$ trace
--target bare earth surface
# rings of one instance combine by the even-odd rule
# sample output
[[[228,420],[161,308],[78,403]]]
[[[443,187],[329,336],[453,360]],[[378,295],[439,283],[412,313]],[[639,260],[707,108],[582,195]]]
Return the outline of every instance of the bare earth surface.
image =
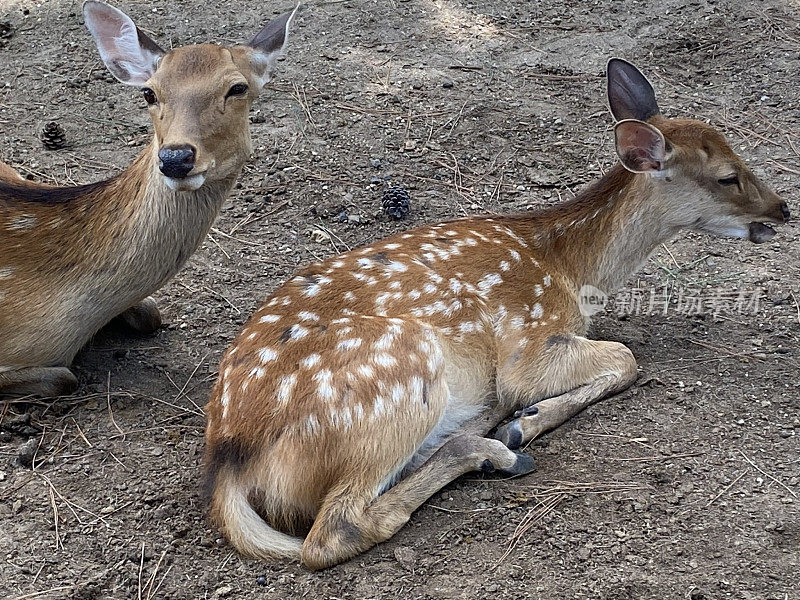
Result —
[[[299,266],[406,228],[476,212],[509,213],[567,198],[612,165],[611,118],[605,108],[603,70],[609,55],[631,59],[651,77],[666,115],[707,119],[724,130],[735,149],[800,213],[795,191],[800,173],[800,36],[796,1],[722,1],[347,0],[309,4],[296,21],[289,56],[253,111],[254,155],[208,240],[177,278],[156,294],[168,325],[152,338],[104,331],[77,358],[80,392],[69,399],[0,403],[0,598],[329,598],[800,599],[800,250],[797,224],[782,227],[774,241],[760,246],[687,233],[660,250],[617,298],[617,310],[598,317],[592,335],[628,344],[639,361],[641,377],[632,389],[593,407],[529,447],[539,471],[514,481],[476,475],[463,478],[432,498],[394,539],[343,565],[317,574],[295,566],[240,559],[205,523],[199,488],[204,423],[202,413],[221,353],[256,305]],[[119,172],[147,144],[149,120],[139,92],[111,81],[83,25],[78,1],[1,0],[0,5],[0,157],[36,180],[63,183],[93,181]],[[195,42],[245,40],[289,4],[252,0],[118,2],[165,47]],[[389,182],[411,193],[412,213],[396,223],[380,214],[381,193]],[[74,146],[58,152],[43,152],[37,132],[49,120],[61,122]],[[648,300],[651,289],[658,292],[652,313],[621,314],[635,293]],[[671,290],[672,303],[664,312],[663,290]]]

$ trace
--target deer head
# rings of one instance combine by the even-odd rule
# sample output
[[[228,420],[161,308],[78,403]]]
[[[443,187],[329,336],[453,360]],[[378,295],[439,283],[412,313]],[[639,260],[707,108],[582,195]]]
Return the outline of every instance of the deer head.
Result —
[[[154,125],[155,135],[153,150],[157,155],[155,159],[166,184],[171,188],[181,191],[196,190],[207,181],[226,179],[236,175],[251,152],[248,118],[250,106],[272,74],[275,61],[285,47],[290,23],[297,9],[270,22],[247,44],[230,47],[207,44],[190,45],[167,52],[140,30],[128,16],[118,9],[101,2],[90,0],[83,5],[85,22],[95,41],[103,61],[113,75],[123,83],[141,88]]]
[[[621,59],[612,59],[608,65],[608,95],[611,112],[618,121],[615,127],[616,149],[623,166],[634,173],[645,173],[664,183],[658,189],[667,204],[665,215],[670,222],[666,224],[677,229],[688,228],[716,235],[748,239],[756,243],[768,241],[776,232],[765,223],[782,224],[789,219],[790,213],[786,203],[756,177],[730,147],[722,134],[701,121],[686,119],[667,119],[661,116],[652,87],[645,77],[631,64]]]

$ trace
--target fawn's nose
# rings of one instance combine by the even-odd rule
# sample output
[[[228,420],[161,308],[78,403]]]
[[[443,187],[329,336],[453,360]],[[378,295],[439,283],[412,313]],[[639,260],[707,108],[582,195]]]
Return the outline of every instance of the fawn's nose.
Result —
[[[186,177],[194,167],[195,163],[196,151],[194,147],[190,145],[176,145],[172,146],[165,146],[160,149],[158,154],[159,158],[159,169],[167,177],[180,179]]]

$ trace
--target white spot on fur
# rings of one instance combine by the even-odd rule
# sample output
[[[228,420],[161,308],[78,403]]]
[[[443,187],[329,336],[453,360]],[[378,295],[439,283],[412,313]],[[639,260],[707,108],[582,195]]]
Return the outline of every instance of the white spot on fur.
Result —
[[[550,275],[548,274],[549,275],[545,275],[543,279],[543,283],[545,287],[549,287],[551,285],[552,281],[552,279]]]
[[[419,290],[416,289],[409,291],[407,295],[410,299],[415,300],[419,299],[421,297],[421,293]]]
[[[320,398],[327,401],[333,399],[334,395],[334,390],[332,384],[332,372],[327,369],[322,369],[313,376],[313,380],[318,383],[317,393]]]
[[[276,391],[276,399],[279,404],[286,405],[291,398],[293,390],[297,380],[297,375],[294,373],[280,378]]]
[[[354,301],[356,297],[355,298],[355,294],[351,291],[349,291],[344,294],[344,299],[348,301]]]
[[[259,320],[259,322],[264,323],[272,323],[276,322],[281,319],[281,315],[271,314],[270,314],[262,316]]]
[[[337,345],[337,350],[342,351],[347,351],[356,349],[362,345],[363,340],[360,338],[353,338],[340,341]]]
[[[436,285],[432,283],[428,282],[430,283],[426,283],[423,287],[423,291],[426,293],[435,293],[438,289]]]
[[[278,355],[276,351],[270,348],[263,348],[258,351],[258,355],[262,363],[267,363],[276,360]]]
[[[249,376],[252,377],[256,377],[254,378],[259,379],[263,378],[266,372],[264,368],[260,367],[255,367],[250,371]]]
[[[530,312],[532,319],[540,319],[543,315],[543,308],[541,304],[536,302]]]
[[[373,404],[373,418],[378,417],[383,414],[384,410],[385,402],[384,398],[380,395],[376,395]]]
[[[514,260],[519,262],[521,259],[520,253],[518,251],[511,249],[509,252],[511,256]]]
[[[393,250],[397,249],[401,247],[401,245],[397,243],[390,243],[383,246],[383,248],[387,250]]]
[[[484,294],[488,292],[494,287],[502,283],[502,278],[499,274],[495,273],[489,273],[479,280],[477,286],[480,291]]]
[[[388,331],[385,333],[372,344],[372,349],[380,351],[385,351],[391,347],[395,339],[395,335]]]
[[[501,261],[500,266],[501,271],[508,271],[510,267],[510,265],[508,261]]]
[[[396,405],[402,401],[405,390],[405,386],[399,383],[398,383],[393,386],[391,395],[392,402]]]
[[[315,322],[319,321],[319,316],[314,313],[306,311],[300,311],[297,316],[302,321],[310,321]]]
[[[396,359],[392,355],[385,353],[377,353],[372,358],[373,362],[380,367],[389,368],[396,365],[397,363]]]
[[[289,330],[288,338],[292,340],[301,339],[307,336],[310,331],[298,324],[293,324]]]
[[[399,273],[407,271],[408,269],[407,265],[398,261],[390,261],[386,267],[387,270],[391,272],[395,272]]]
[[[315,283],[311,283],[303,289],[302,294],[307,297],[312,297],[317,295],[320,291],[322,286],[328,284],[332,281],[330,277],[320,276]]]
[[[341,328],[337,331],[337,335],[339,336],[343,336],[347,335],[351,332],[352,332],[353,328],[349,326],[346,326]]]
[[[319,363],[321,359],[321,354],[315,353],[306,357],[299,362],[299,365],[303,368],[311,368],[315,367]]]
[[[3,267],[1,268],[0,269],[0,279],[5,279],[11,277],[15,270],[14,267]]]
[[[358,373],[363,376],[367,378],[372,378],[374,375],[374,369],[370,366],[365,364],[361,364],[357,369]]]
[[[542,285],[538,284],[537,283],[534,287],[534,293],[536,297],[539,297],[543,295],[544,291]]]

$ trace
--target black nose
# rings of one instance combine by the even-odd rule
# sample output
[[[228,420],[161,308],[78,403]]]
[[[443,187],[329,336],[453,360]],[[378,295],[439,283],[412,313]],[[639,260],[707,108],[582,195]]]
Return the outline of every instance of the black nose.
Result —
[[[784,201],[781,205],[781,211],[783,215],[784,219],[784,221],[788,222],[790,218],[791,214],[787,204]]]
[[[196,152],[194,147],[190,145],[181,145],[179,146],[166,146],[161,148],[158,153],[159,159],[159,169],[165,176],[173,178],[185,178],[194,167]]]

